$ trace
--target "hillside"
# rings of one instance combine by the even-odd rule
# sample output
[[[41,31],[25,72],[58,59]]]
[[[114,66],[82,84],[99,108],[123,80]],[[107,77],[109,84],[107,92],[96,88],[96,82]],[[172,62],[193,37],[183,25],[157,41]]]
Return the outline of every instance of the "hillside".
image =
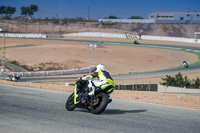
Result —
[[[67,23],[62,25],[50,23],[48,22],[32,22],[28,21],[26,23],[25,21],[21,22],[8,20],[0,20],[0,28],[4,28],[9,30],[10,32],[25,33],[33,33],[54,34],[70,33],[79,32],[99,32],[120,33],[134,34],[141,35],[147,35],[166,36],[177,37],[194,38],[194,32],[200,32],[200,24],[148,24],[134,23],[130,24],[124,23],[110,23],[90,22],[85,22]]]

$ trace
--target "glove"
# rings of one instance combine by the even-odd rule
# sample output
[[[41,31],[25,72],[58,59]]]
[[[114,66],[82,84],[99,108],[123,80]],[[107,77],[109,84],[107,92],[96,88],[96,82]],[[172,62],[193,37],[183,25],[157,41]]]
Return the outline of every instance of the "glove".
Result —
[[[81,77],[77,79],[80,83],[82,81],[82,77]]]

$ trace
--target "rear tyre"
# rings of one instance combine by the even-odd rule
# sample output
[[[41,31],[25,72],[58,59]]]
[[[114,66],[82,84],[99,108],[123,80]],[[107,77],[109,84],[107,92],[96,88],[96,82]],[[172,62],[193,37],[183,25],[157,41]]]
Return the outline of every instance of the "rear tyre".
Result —
[[[65,107],[68,111],[73,111],[76,107],[76,105],[74,103],[74,93],[72,93],[68,98],[66,102]]]
[[[90,110],[93,114],[99,114],[103,112],[106,108],[108,104],[109,101],[108,96],[108,95],[104,93],[101,93],[97,95],[96,98],[98,102],[93,105],[91,105]]]

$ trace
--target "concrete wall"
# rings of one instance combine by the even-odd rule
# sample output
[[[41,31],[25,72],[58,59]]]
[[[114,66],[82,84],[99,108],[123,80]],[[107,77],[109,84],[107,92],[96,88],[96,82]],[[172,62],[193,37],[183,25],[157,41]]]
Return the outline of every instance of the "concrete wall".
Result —
[[[122,23],[155,23],[155,20],[153,19],[100,19],[97,21],[102,22],[109,22],[116,23],[114,22],[119,23],[119,22]]]
[[[200,89],[188,89],[184,88],[174,87],[168,86],[168,87],[158,84],[158,92],[166,92],[171,93],[169,92],[174,93],[196,93],[200,94]]]
[[[173,37],[158,36],[141,35],[141,39],[147,40],[151,40],[166,41],[170,41],[181,42],[192,43],[196,43],[200,44],[200,39],[191,38],[187,38]]]
[[[9,37],[18,38],[47,38],[47,36],[43,34],[30,34],[32,33],[28,34],[14,33],[5,33],[5,37]],[[0,33],[0,37],[3,37],[3,33]]]
[[[95,32],[82,32],[80,33],[75,33],[67,34],[63,34],[63,36],[84,36],[88,37],[86,36],[93,37],[104,37],[119,38],[126,38],[133,39],[137,39],[140,37],[136,35],[127,34],[123,34],[111,33]]]
[[[113,23],[162,23],[177,24],[193,24],[198,23],[198,24],[200,23],[200,19],[188,19],[187,15],[185,18],[186,19],[180,20],[180,17],[178,20],[178,18],[174,20],[158,19],[101,19],[97,20],[100,22]]]
[[[63,34],[63,36],[83,36],[98,37],[105,37],[120,38],[136,39],[137,39],[150,40],[166,41],[184,42],[189,43],[195,43],[200,44],[200,39],[190,38],[186,38],[174,37],[158,36],[142,35],[140,36],[142,37],[140,37],[136,35],[131,35],[132,37],[131,36],[130,38],[130,34],[124,34],[110,33],[94,32],[82,32],[80,33],[75,33],[67,34]]]

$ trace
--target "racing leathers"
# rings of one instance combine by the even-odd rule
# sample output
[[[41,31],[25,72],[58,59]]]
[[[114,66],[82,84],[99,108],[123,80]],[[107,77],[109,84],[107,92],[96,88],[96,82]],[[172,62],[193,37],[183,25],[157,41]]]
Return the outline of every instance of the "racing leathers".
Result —
[[[113,79],[108,71],[106,69],[104,70],[95,71],[93,74],[83,77],[82,76],[82,80],[88,80],[89,82],[88,87],[90,91],[88,94],[90,95],[94,95],[96,87],[97,88],[98,88],[102,90],[104,92],[108,94],[112,93],[114,89],[115,85]],[[98,80],[94,80],[93,78],[98,78]]]

